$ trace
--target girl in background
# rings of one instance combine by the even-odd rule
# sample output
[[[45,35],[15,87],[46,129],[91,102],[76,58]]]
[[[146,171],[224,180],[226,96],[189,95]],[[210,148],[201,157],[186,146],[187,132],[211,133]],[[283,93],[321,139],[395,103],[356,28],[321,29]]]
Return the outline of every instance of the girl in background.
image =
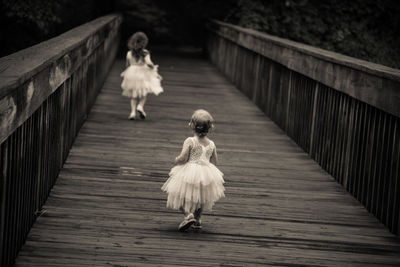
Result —
[[[138,112],[141,119],[146,119],[146,112],[144,111],[144,107],[147,98],[147,94],[151,93],[157,95],[164,91],[161,85],[161,77],[158,73],[158,65],[154,65],[150,58],[150,52],[144,48],[147,46],[148,40],[147,36],[142,32],[135,32],[130,38],[127,45],[129,49],[126,56],[126,70],[120,74],[123,79],[121,86],[122,88],[122,95],[126,97],[130,98],[131,110],[129,117],[132,120],[136,118],[136,111]]]

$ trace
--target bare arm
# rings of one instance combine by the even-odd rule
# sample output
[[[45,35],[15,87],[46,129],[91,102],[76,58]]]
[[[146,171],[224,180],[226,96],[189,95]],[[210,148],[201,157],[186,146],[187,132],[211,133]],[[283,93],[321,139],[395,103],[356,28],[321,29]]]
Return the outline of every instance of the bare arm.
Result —
[[[218,157],[216,147],[214,147],[212,155],[210,159],[210,162],[214,164],[215,165],[219,164],[218,163]]]
[[[147,66],[152,69],[154,68],[154,64],[151,60],[150,58],[150,54],[148,53],[145,57],[144,59]]]
[[[190,139],[188,137],[184,142],[180,155],[175,158],[175,163],[178,164],[183,164],[187,162],[188,160],[189,154],[191,147],[192,143]]]
[[[126,62],[125,66],[126,68],[130,65],[129,58],[131,56],[131,52],[129,50],[126,55]]]

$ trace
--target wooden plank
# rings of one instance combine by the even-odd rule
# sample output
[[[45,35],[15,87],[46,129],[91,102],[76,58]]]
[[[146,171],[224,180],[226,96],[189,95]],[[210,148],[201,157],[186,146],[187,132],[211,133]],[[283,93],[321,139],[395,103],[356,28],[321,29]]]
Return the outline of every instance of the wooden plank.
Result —
[[[347,97],[343,96],[345,103],[345,107],[342,116],[343,121],[341,122],[344,124],[343,128],[342,137],[343,139],[341,145],[341,153],[339,161],[339,171],[341,178],[341,182],[345,189],[349,191],[348,189],[347,176],[347,161],[349,146],[351,142],[352,132],[353,131],[352,127],[354,116],[352,106],[352,99]]]
[[[364,193],[362,202],[371,213],[371,204],[370,206],[372,195],[374,185],[375,175],[373,168],[373,160],[377,152],[377,146],[376,142],[378,142],[380,129],[379,124],[379,113],[376,109],[369,108],[369,113],[367,116],[369,119],[369,127],[366,129],[369,133],[369,137],[367,141],[366,165],[364,166],[364,170],[363,175],[366,181],[365,182]]]
[[[393,197],[392,214],[393,214],[391,222],[392,227],[390,227],[395,229],[394,233],[400,233],[400,223],[399,225],[400,219],[400,178],[399,180],[400,174],[400,165],[398,164],[400,157],[400,128],[399,130],[400,126],[399,120],[397,120],[396,131],[396,137],[393,143],[393,149],[395,152],[392,156],[392,176],[394,181],[393,184]],[[396,230],[396,226],[397,224],[397,228]]]
[[[381,213],[377,209],[382,204],[380,196],[384,193],[384,189],[381,185],[384,179],[381,175],[382,170],[386,167],[387,159],[384,153],[388,146],[387,142],[390,138],[388,135],[388,129],[387,115],[382,112],[378,112],[378,122],[376,127],[380,127],[378,129],[377,139],[374,143],[376,144],[375,153],[373,157],[373,161],[371,170],[372,174],[372,187],[370,190],[370,209],[373,214],[377,216],[377,218],[381,220]],[[383,162],[380,164],[378,163]]]
[[[122,20],[122,16],[115,14],[102,17],[87,23],[49,40],[7,56],[0,59],[1,70],[0,75],[0,108],[2,116],[0,118],[0,144],[29,118],[42,104],[45,100],[61,86],[76,70],[85,61],[101,49],[102,53],[109,55],[109,59],[102,61],[97,59],[101,66],[108,68],[114,57],[118,44],[118,38],[119,26]],[[102,45],[105,41],[112,44],[107,51]]]
[[[400,76],[400,70],[373,63],[314,47],[304,44],[281,38],[250,29],[248,29],[222,22],[215,21],[210,23],[208,29],[221,38],[225,38],[239,46],[259,54],[287,68],[328,86],[339,92],[343,93],[368,104],[398,117],[400,116],[399,100],[400,94],[399,90]]]
[[[349,192],[353,193],[351,194],[357,198],[358,198],[359,182],[359,178],[356,171],[358,170],[359,163],[361,154],[360,152],[361,146],[361,138],[362,112],[362,103],[359,102],[354,100],[355,117],[355,127],[353,139],[354,140],[352,146],[352,156],[353,160],[351,161],[350,162],[349,173],[350,171],[350,178],[352,181],[353,189]]]
[[[392,143],[394,132],[394,118],[387,116],[385,116],[386,121],[387,133],[385,143],[384,160],[385,164],[380,170],[379,179],[380,177],[380,183],[379,185],[377,206],[376,208],[378,216],[385,225],[389,224],[387,218],[388,218],[387,209],[388,205],[387,200],[391,190],[390,186],[392,177],[390,175],[390,168],[392,152]]]
[[[2,167],[1,169],[0,192],[1,192],[0,197],[0,263],[2,263],[3,265],[5,255],[4,254],[5,248],[4,250],[5,231],[6,219],[5,221],[6,203],[6,197],[8,185],[9,182],[7,178],[8,176],[8,169],[9,145],[8,141],[7,141],[0,145],[1,153],[1,161],[0,163]]]
[[[330,176],[324,171],[250,101],[221,76],[207,61],[194,54],[158,54],[154,52],[153,59],[160,67],[165,92],[157,97],[150,96],[145,108],[149,116],[146,120],[128,121],[129,101],[121,96],[120,76],[124,63],[122,59],[115,63],[93,108],[77,137],[56,183],[44,207],[46,213],[38,219],[16,261],[16,266],[245,266],[271,265],[282,266],[294,265],[317,266],[399,266],[400,241],[374,218]],[[220,169],[225,173],[227,197],[216,203],[213,212],[204,214],[202,231],[182,233],[176,230],[182,217],[181,213],[165,209],[166,195],[159,189],[167,178],[174,156],[180,152],[182,141],[192,133],[186,125],[192,113],[196,108],[204,108],[212,112],[217,125],[209,137],[215,141],[220,153]],[[322,109],[325,99],[316,104]],[[302,98],[310,98],[304,91]]]
[[[355,172],[355,175],[357,175],[357,181],[358,181],[356,197],[362,204],[363,202],[363,198],[365,182],[365,176],[363,175],[365,171],[365,160],[367,152],[367,140],[369,135],[368,122],[369,122],[368,117],[368,106],[362,103],[361,107],[362,111],[361,117],[362,116],[360,127],[360,138],[361,140],[360,145],[360,149],[358,155],[358,163],[357,168]]]

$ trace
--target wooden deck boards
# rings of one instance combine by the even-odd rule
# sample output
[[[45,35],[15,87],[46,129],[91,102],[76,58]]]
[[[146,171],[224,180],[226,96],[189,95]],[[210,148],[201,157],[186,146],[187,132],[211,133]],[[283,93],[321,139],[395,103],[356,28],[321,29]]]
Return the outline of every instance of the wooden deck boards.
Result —
[[[152,59],[160,65],[165,93],[158,97],[150,97],[146,106],[148,117],[145,121],[128,121],[129,101],[120,95],[120,74],[125,63],[121,60],[116,61],[88,118],[82,128],[45,206],[46,212],[38,219],[16,261],[16,266],[250,266],[261,265],[284,266],[400,266],[400,243],[398,238],[391,234],[351,196],[312,160],[268,118],[205,60],[190,54],[155,54]],[[192,133],[187,125],[192,112],[198,108],[205,108],[212,113],[216,121],[216,127],[209,137],[216,142],[220,159],[219,169],[224,172],[226,181],[226,197],[217,203],[212,213],[206,213],[203,218],[203,229],[198,232],[179,233],[176,229],[183,215],[165,208],[166,196],[160,189],[167,177],[174,157],[179,153],[183,140]]]

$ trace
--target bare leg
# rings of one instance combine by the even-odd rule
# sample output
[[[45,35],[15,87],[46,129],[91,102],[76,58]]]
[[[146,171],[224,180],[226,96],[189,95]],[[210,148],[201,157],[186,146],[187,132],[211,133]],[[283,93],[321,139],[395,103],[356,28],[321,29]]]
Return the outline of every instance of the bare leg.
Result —
[[[131,98],[131,103],[130,101],[131,107],[131,112],[129,118],[130,119],[135,119],[136,114],[136,110],[137,102],[136,98]]]
[[[143,97],[139,99],[139,103],[137,107],[137,109],[141,118],[145,120],[146,114],[144,110],[144,106],[146,102],[147,98],[145,95],[144,97]]]
[[[143,96],[143,97],[139,99],[139,106],[144,107],[145,104],[147,99],[147,96]]]

